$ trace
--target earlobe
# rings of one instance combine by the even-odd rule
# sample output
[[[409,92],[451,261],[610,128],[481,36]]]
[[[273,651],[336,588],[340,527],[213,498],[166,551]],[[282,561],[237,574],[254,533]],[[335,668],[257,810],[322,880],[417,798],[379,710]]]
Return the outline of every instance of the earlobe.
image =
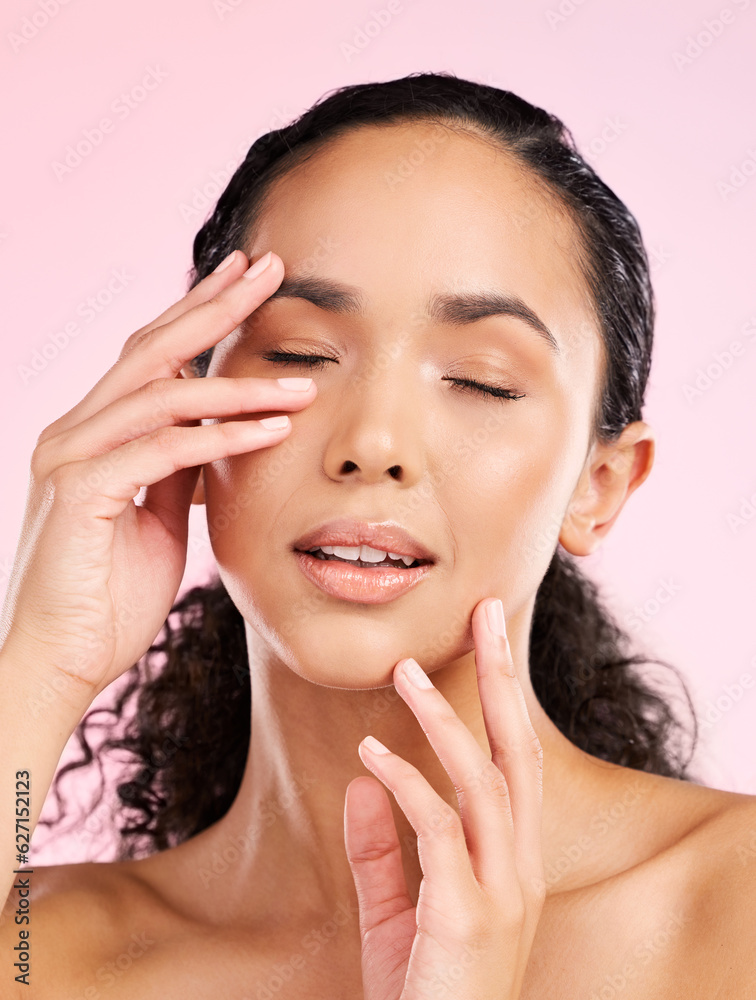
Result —
[[[655,454],[655,436],[652,429],[641,420],[628,425],[616,441],[608,444],[599,444],[594,447],[591,460],[587,462],[567,509],[558,540],[566,550],[575,555],[588,555],[596,550],[617,519],[627,499],[647,479],[653,465]]]

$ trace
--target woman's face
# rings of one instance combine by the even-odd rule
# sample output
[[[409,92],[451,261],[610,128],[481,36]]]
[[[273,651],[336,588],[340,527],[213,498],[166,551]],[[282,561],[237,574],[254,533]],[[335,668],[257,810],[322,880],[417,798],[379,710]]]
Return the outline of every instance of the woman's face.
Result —
[[[296,276],[322,279],[359,289],[362,311],[341,311],[298,297],[274,296],[216,347],[209,376],[313,376],[318,388],[314,403],[291,415],[292,430],[281,444],[208,464],[203,471],[210,536],[222,578],[239,611],[289,668],[311,681],[339,688],[389,685],[396,660],[413,655],[428,672],[473,650],[469,621],[473,608],[484,597],[499,596],[509,623],[530,611],[588,456],[591,420],[604,358],[587,288],[577,266],[577,236],[565,212],[511,157],[481,140],[434,125],[365,127],[337,139],[273,185],[245,253],[254,258],[272,248],[285,264],[284,282]],[[396,521],[437,557],[420,584],[385,604],[358,603],[327,595],[303,574],[291,546],[307,531],[338,516]],[[477,294],[518,297],[554,337],[558,350],[526,320],[508,313],[474,318],[469,308],[426,313],[430,297]],[[331,359],[318,368],[263,359],[269,352],[308,353]],[[452,377],[508,388],[520,398],[501,398],[454,385]]]

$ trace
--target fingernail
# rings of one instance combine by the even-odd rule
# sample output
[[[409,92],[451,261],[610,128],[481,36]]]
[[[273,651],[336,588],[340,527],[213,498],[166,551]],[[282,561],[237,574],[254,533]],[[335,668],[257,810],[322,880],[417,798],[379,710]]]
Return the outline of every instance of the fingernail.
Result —
[[[410,658],[403,663],[403,670],[404,674],[407,678],[416,688],[426,690],[433,687],[431,680],[414,659]]]
[[[260,419],[259,423],[267,429],[273,430],[282,429],[288,426],[289,422],[288,416],[277,416]]]
[[[389,749],[379,741],[372,736],[368,735],[363,741],[363,746],[367,747],[371,751],[377,754],[385,754],[390,753]]]
[[[235,255],[236,251],[234,250],[214,269],[212,273],[216,273],[224,269],[229,266],[232,260]]]
[[[500,599],[495,599],[494,601],[486,605],[486,614],[489,627],[492,633],[498,636],[506,636],[505,624],[502,603]]]
[[[288,390],[305,391],[309,389],[312,383],[312,378],[288,377],[278,378],[277,381],[279,385]]]
[[[272,257],[272,251],[268,251],[267,253],[247,269],[243,274],[243,278],[253,279],[259,276],[270,264]]]

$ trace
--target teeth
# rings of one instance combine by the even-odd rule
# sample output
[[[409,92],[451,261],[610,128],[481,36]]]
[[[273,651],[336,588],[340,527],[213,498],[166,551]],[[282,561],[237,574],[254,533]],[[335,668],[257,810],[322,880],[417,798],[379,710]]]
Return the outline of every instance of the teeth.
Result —
[[[384,561],[388,557],[395,560],[401,560],[408,567],[415,561],[415,557],[408,556],[376,549],[364,544],[359,546],[333,546],[325,545],[317,547],[326,555],[334,555],[342,559],[353,561],[360,560],[364,562],[379,563]]]

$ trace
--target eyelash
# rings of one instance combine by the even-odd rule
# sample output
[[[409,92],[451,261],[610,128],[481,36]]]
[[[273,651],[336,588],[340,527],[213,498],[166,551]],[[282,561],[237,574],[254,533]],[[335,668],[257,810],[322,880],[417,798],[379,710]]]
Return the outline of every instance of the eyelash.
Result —
[[[512,400],[521,399],[525,394],[517,394],[503,387],[491,386],[473,380],[446,378],[444,380],[452,382],[455,387],[463,391],[470,391],[484,396]],[[273,352],[262,356],[264,360],[285,365],[292,364],[305,364],[312,369],[324,367],[325,361],[333,361],[333,359],[315,355],[279,352]]]

